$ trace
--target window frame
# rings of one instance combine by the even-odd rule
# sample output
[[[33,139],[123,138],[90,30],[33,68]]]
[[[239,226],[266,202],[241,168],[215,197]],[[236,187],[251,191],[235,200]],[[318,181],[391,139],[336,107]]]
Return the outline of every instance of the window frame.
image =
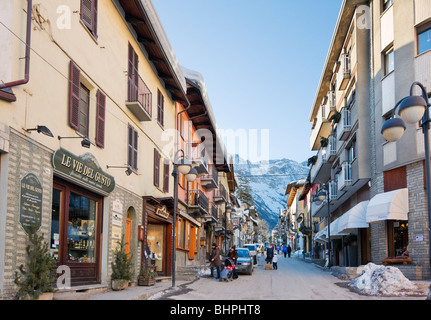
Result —
[[[383,56],[384,76],[386,76],[393,72],[395,69],[395,52],[393,46],[390,47],[390,48],[385,51],[384,50]],[[391,59],[390,58],[392,55],[392,64],[390,63]],[[392,67],[392,68],[389,67],[393,66]]]
[[[430,37],[431,35],[431,21],[429,21],[417,27],[416,28],[416,49],[417,55],[420,55],[427,52],[431,50],[431,47],[428,49],[421,52],[420,49],[420,45],[419,36],[427,32],[430,32]]]
[[[80,21],[91,35],[97,40],[98,36],[98,0],[81,0],[80,9]],[[89,14],[90,12],[91,17],[87,17],[92,21],[87,21],[86,18],[87,18],[85,14],[88,9],[90,10]],[[86,8],[84,5],[86,1],[89,1],[91,8]]]

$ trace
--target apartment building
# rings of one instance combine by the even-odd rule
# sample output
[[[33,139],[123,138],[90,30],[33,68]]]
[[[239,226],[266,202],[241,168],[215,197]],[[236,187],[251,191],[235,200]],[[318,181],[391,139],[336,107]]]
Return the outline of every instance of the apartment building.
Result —
[[[426,0],[404,1],[357,1],[347,0],[343,2],[310,116],[312,127],[310,138],[311,149],[317,152],[310,173],[310,183],[326,188],[329,194],[329,210],[326,202],[314,202],[311,209],[312,216],[322,221],[316,238],[327,244],[327,226],[329,221],[333,264],[352,266],[373,262],[378,264],[387,263],[387,258],[397,258],[395,265],[410,279],[421,279],[430,277],[428,226],[428,217],[426,205],[423,134],[419,125],[408,128],[399,142],[387,142],[381,133],[383,122],[389,118],[397,102],[408,95],[413,82],[418,81],[429,87],[428,31],[431,14],[431,2]],[[400,257],[407,252],[409,258],[404,261]]]

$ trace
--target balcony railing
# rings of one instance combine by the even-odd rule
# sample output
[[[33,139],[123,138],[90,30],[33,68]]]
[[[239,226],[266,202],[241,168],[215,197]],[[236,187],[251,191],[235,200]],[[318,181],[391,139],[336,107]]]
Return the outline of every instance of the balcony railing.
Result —
[[[208,199],[205,195],[201,190],[190,190],[189,193],[188,200],[188,204],[191,211],[195,213],[208,214],[209,212],[209,203]]]
[[[203,176],[201,179],[202,188],[203,186],[207,191],[215,189],[218,187],[218,174],[217,170],[214,165],[210,165],[209,167],[210,169],[208,174]]]
[[[152,94],[151,92],[141,77],[138,74],[138,85],[130,85],[128,89],[128,100],[126,103],[126,105],[131,112],[136,116],[139,121],[151,121],[152,115]]]
[[[197,171],[199,175],[204,175],[209,173],[209,163],[205,148],[201,145],[200,145],[196,147],[193,147],[193,156],[192,163],[193,161],[193,166]]]
[[[337,194],[338,188],[337,181],[330,181],[329,184],[329,199],[330,201],[338,199],[337,198]]]
[[[339,122],[337,125],[337,136],[338,140],[343,140],[347,139],[352,128],[351,121],[351,113],[349,109],[342,108],[344,109],[341,112],[341,117]]]
[[[328,161],[333,161],[337,153],[337,139],[335,136],[331,135],[328,139],[327,155]]]
[[[227,197],[227,193],[225,188],[224,185],[221,184],[218,189],[215,196],[214,197],[214,202],[219,203],[226,202]]]
[[[346,187],[352,184],[352,170],[351,163],[347,162],[343,162],[341,166],[341,170],[338,177],[338,190],[342,190]]]

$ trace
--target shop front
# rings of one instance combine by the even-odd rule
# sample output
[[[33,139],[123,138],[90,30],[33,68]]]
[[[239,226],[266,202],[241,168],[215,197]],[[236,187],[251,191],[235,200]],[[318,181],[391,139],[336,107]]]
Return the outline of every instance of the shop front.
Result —
[[[172,275],[172,224],[173,218],[171,213],[173,210],[173,198],[164,198],[144,197],[144,219],[146,219],[145,236],[144,234],[145,241],[144,242],[145,250],[143,250],[143,258],[142,260],[144,265],[154,267],[156,272],[160,275],[167,276]]]
[[[52,195],[51,228],[50,239],[50,252],[56,258],[58,266],[69,266],[72,286],[101,283],[102,222],[104,197],[114,190],[115,184],[114,178],[101,170],[94,156],[88,153],[80,157],[76,156],[64,149],[60,148],[53,154],[52,163],[54,170],[54,177]]]

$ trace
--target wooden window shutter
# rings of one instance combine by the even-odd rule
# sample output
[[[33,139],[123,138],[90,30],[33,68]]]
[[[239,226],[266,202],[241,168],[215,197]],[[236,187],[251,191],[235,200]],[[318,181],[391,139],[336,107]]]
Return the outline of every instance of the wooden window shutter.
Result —
[[[159,89],[158,91],[158,108],[157,119],[159,123],[163,126],[164,126],[164,98]]]
[[[96,0],[81,0],[81,20],[84,24],[91,32],[96,38],[97,36],[97,21],[98,5],[98,1]]]
[[[169,174],[170,166],[168,161],[166,160],[164,161],[164,165],[163,178],[164,176],[163,185],[163,192],[168,193],[169,191]]]
[[[129,125],[128,128],[128,154],[127,156],[128,160],[128,164],[132,169],[136,170],[139,168],[137,167],[138,161],[138,133],[133,127]]]
[[[133,130],[133,167],[136,171],[138,168],[138,134],[137,130]]]
[[[159,177],[160,173],[159,168],[159,153],[157,149],[154,149],[154,186],[159,187]]]
[[[105,127],[106,105],[106,96],[99,90],[98,89],[97,96],[97,101],[96,122],[96,145],[102,148],[104,147],[105,137]]]
[[[129,43],[128,67],[128,101],[138,101],[138,76],[139,78],[138,71],[138,57],[131,44]]]
[[[80,83],[80,71],[78,67],[70,60],[70,74],[69,85],[70,89],[69,90],[69,125],[76,130],[79,130],[80,124]]]

